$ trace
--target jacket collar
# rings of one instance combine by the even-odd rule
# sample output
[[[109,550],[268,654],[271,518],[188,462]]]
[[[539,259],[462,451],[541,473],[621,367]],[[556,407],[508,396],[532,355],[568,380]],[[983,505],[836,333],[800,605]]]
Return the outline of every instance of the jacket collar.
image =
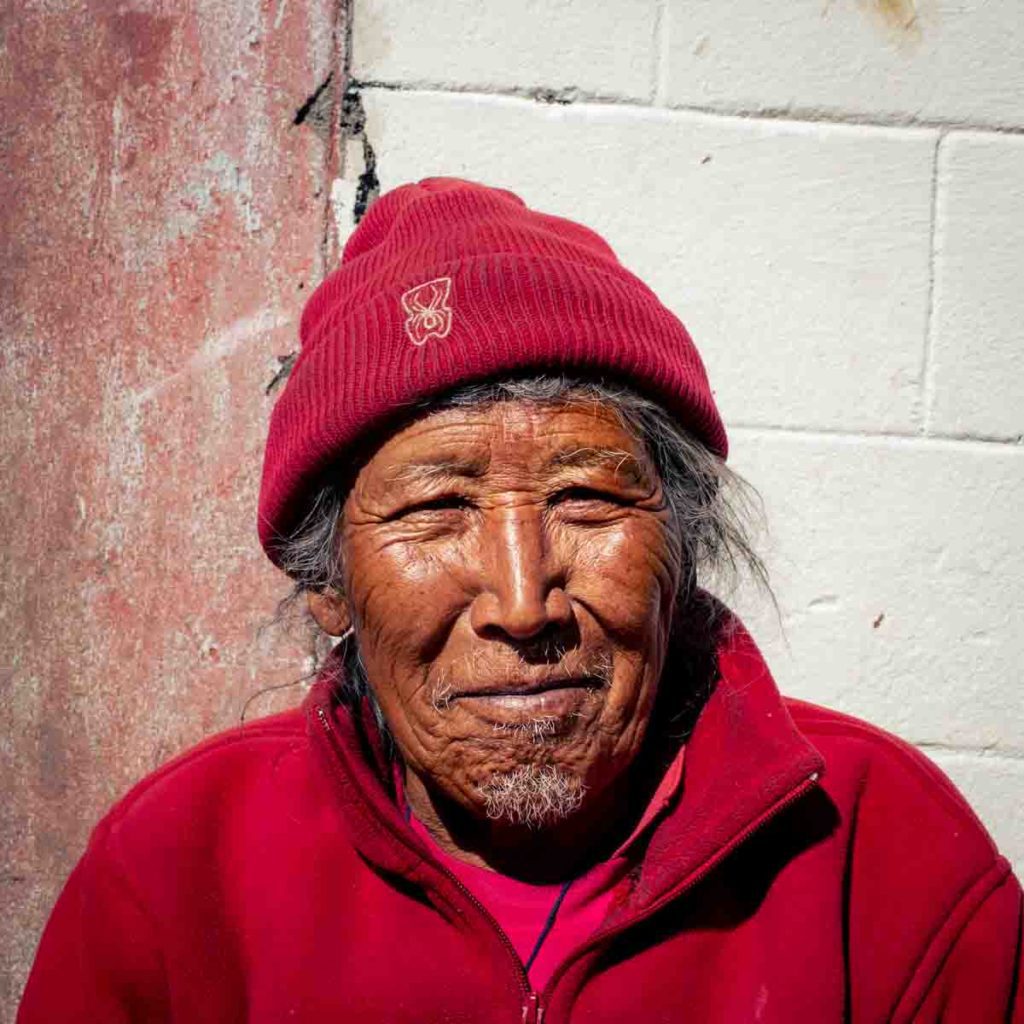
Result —
[[[824,767],[822,756],[797,730],[756,645],[739,620],[727,612],[720,630],[717,650],[718,682],[699,715],[687,744],[682,796],[652,831],[629,909],[653,906],[704,874],[776,812],[814,785]],[[327,661],[305,703],[310,737],[336,787],[347,832],[356,850],[381,869],[420,882],[438,884],[443,873],[404,819],[395,801],[392,777],[372,713],[366,705],[354,709],[337,702],[341,660],[336,651]]]
[[[815,785],[824,769],[823,757],[797,729],[762,657],[752,638],[736,617],[727,612],[716,651],[720,678],[701,712],[687,745],[682,796],[675,809],[653,833],[634,897],[639,904],[653,903],[698,879],[778,811]]]

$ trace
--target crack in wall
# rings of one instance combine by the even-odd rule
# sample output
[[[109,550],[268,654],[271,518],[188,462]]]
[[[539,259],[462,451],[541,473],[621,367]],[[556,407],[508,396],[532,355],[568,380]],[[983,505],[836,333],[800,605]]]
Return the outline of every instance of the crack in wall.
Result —
[[[324,152],[321,183],[315,194],[321,201],[322,228],[314,277],[325,277],[333,264],[337,247],[337,237],[331,226],[332,218],[331,187],[339,172],[346,136],[342,124],[346,117],[344,84],[350,79],[352,36],[352,0],[336,0],[332,5],[331,35],[332,45],[328,73],[296,108],[291,122],[294,127],[308,126],[324,144]],[[299,348],[275,356],[276,366],[270,379],[263,389],[268,397],[282,387],[290,375],[299,356]]]
[[[488,87],[464,83],[437,81],[423,82],[411,80],[407,81],[395,81],[380,79],[352,79],[349,86],[358,90],[409,91],[432,91],[458,93],[477,93],[485,95],[506,96],[529,100],[550,105],[571,105],[578,102],[620,103],[628,105],[637,105],[637,100],[589,92],[575,85],[557,86],[516,86]]]
[[[560,105],[570,105],[576,102],[580,96],[580,91],[575,85],[558,88],[539,87],[525,91],[528,97],[542,103]]]
[[[334,99],[330,86],[334,79],[334,71],[331,71],[321,83],[306,99],[296,111],[292,122],[293,126],[308,124],[325,143],[330,144],[330,132]]]
[[[299,354],[298,350],[293,350],[287,353],[275,356],[278,364],[276,371],[265,388],[265,394],[269,396],[277,390],[288,379],[297,359]]]
[[[353,0],[338,0],[335,9],[334,31],[335,47],[332,69],[296,109],[291,123],[295,126],[309,125],[326,145],[327,194],[325,198],[325,232],[322,255],[325,274],[330,262],[331,237],[327,226],[332,202],[331,194],[339,176],[337,171],[345,172],[345,155],[350,152],[349,143],[355,143],[362,160],[362,169],[358,175],[348,175],[354,182],[354,193],[351,204],[352,224],[357,225],[380,192],[377,155],[366,130],[366,115],[361,93],[364,84],[351,77]],[[541,90],[543,102],[566,103],[575,100],[575,89],[563,90]]]
[[[357,225],[380,192],[380,183],[377,171],[377,157],[366,130],[366,115],[362,100],[359,83],[351,82],[342,98],[340,125],[343,144],[349,140],[355,141],[361,146],[363,169],[356,179],[352,213],[353,223]]]

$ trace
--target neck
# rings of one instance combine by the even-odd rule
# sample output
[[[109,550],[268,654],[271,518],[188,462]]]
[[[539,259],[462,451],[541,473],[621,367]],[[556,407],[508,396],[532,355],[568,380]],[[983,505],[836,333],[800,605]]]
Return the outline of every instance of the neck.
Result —
[[[579,808],[565,819],[537,827],[494,820],[470,811],[436,790],[410,769],[405,771],[405,796],[411,810],[441,849],[461,861],[534,884],[556,883],[577,877],[595,864],[608,859],[635,829],[667,766],[663,750],[657,759],[646,757],[601,790],[588,792]]]

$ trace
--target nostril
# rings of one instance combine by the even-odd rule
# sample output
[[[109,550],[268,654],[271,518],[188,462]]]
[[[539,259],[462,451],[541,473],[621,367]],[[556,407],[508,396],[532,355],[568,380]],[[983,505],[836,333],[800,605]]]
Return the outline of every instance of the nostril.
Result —
[[[565,628],[574,618],[568,596],[559,588],[555,588],[542,598],[539,594],[535,600],[525,600],[522,595],[502,595],[489,590],[479,594],[473,604],[470,617],[473,629],[480,637],[523,643],[545,644],[549,636]]]
[[[528,664],[551,664],[560,662],[569,651],[579,646],[579,633],[574,622],[563,625],[551,623],[538,635],[516,645],[519,657]]]
[[[549,624],[533,636],[519,639],[500,627],[489,627],[479,634],[481,639],[496,642],[507,648],[511,649],[522,663],[528,665],[554,665],[560,663],[568,653],[578,648],[580,644],[579,632],[574,623],[566,627]]]

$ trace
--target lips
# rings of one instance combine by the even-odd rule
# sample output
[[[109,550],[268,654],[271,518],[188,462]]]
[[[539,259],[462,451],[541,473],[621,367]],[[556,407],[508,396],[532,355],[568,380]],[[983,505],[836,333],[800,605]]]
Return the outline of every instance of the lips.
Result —
[[[589,675],[580,675],[529,681],[504,681],[492,684],[479,684],[469,688],[454,691],[451,695],[452,700],[465,698],[474,699],[507,697],[520,698],[538,697],[553,691],[572,689],[592,690],[600,688],[604,685],[602,679]]]
[[[572,720],[579,717],[585,708],[605,684],[595,676],[574,676],[538,681],[504,682],[491,686],[483,685],[457,692],[451,698],[455,705],[496,727],[520,726],[545,722],[550,728],[545,731],[552,735],[570,728]]]

